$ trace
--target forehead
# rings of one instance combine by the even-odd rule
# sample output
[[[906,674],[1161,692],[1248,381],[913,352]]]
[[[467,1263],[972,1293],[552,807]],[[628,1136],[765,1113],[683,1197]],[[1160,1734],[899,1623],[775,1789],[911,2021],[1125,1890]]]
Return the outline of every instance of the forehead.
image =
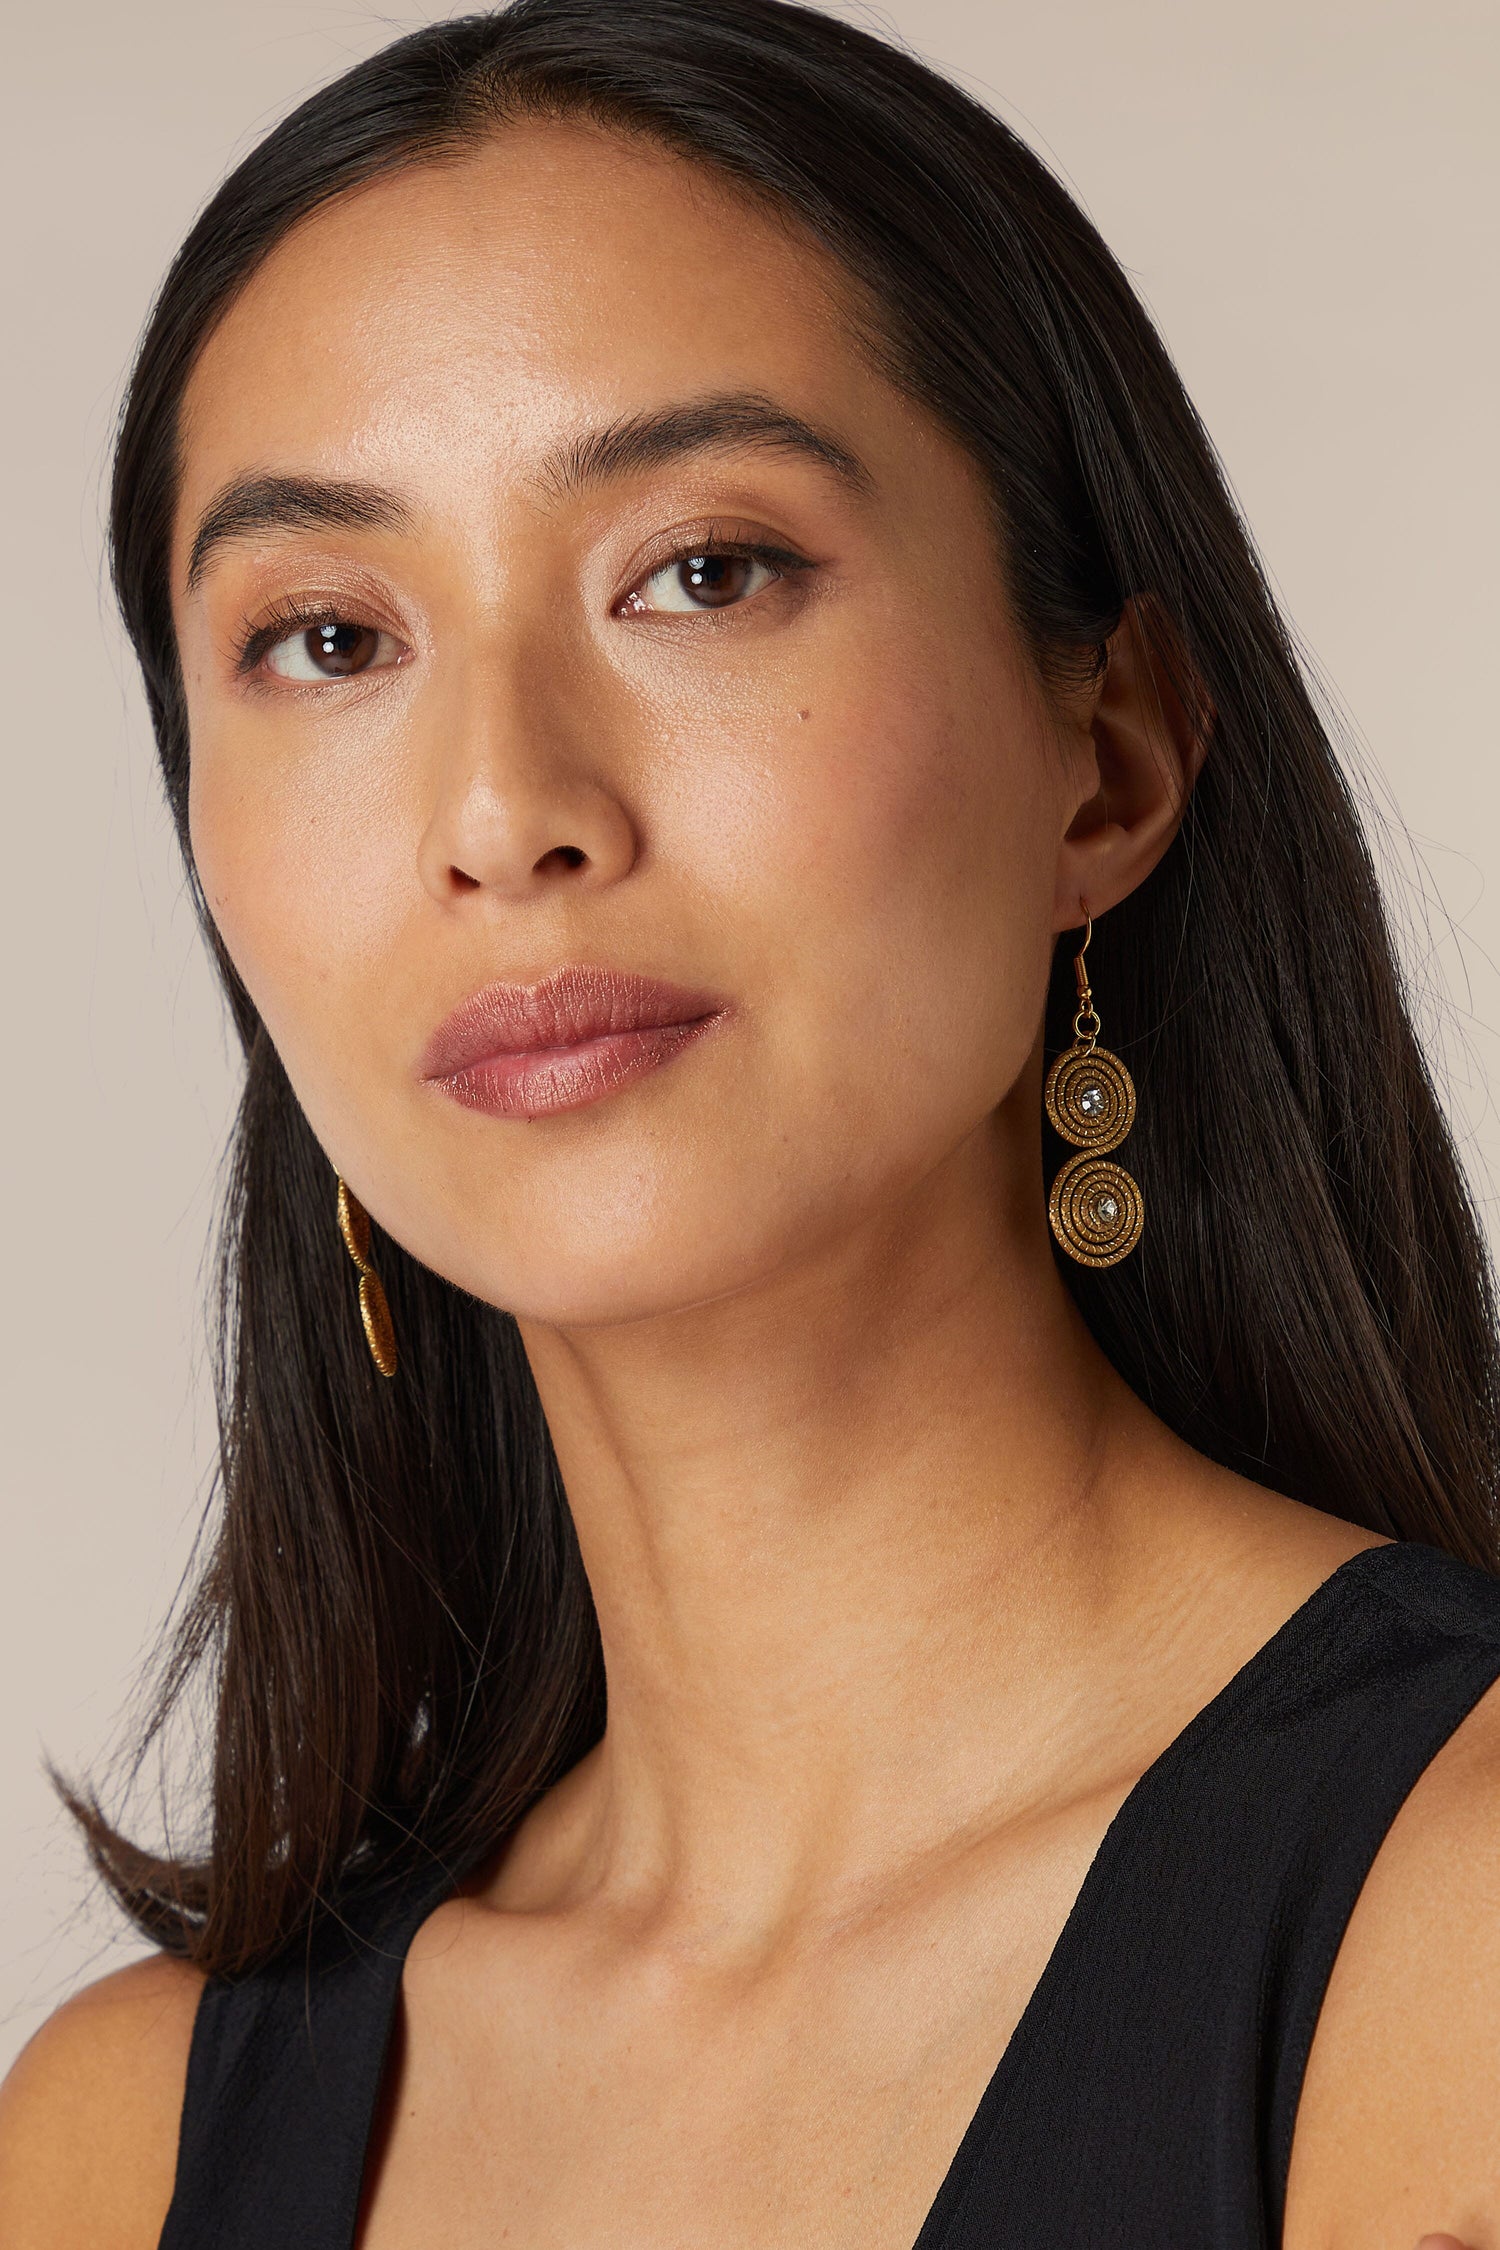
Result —
[[[285,456],[304,470],[396,483],[461,476],[476,453],[514,452],[519,464],[579,423],[667,395],[761,387],[801,407],[890,413],[897,401],[860,353],[850,321],[857,289],[818,245],[709,173],[648,142],[581,123],[528,120],[507,126],[463,159],[421,165],[342,196],[300,224],[260,267],[208,342],[189,382],[183,415],[183,513],[225,478]]]

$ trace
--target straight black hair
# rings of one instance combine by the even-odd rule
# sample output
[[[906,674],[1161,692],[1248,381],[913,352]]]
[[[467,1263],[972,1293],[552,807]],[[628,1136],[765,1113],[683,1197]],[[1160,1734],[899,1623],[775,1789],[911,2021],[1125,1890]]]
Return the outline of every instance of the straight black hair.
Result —
[[[89,1795],[69,1794],[102,1872],[139,1927],[214,1972],[234,1975],[273,1955],[356,1887],[433,1857],[457,1863],[502,1835],[602,1731],[606,1694],[597,1625],[552,1447],[516,1325],[377,1238],[403,1356],[396,1383],[374,1373],[355,1324],[327,1313],[348,1298],[330,1170],[204,908],[187,841],[189,738],[171,616],[168,564],[183,388],[212,327],[286,232],[333,197],[405,166],[459,160],[516,116],[575,117],[652,138],[791,218],[842,265],[863,347],[965,445],[988,484],[1015,614],[1042,671],[1093,665],[1132,596],[1212,737],[1181,834],[1158,869],[1108,920],[1108,1031],[1142,1086],[1131,1152],[1152,1216],[1138,1253],[1108,1272],[1063,1266],[1090,1329],[1121,1374],[1166,1423],[1216,1461],[1338,1516],[1496,1568],[1496,1343],[1490,1278],[1476,1217],[1413,1030],[1359,815],[1208,441],[1144,309],[1096,231],[1044,165],[994,115],[903,49],[789,0],[517,0],[401,39],[304,102],[235,169],[193,225],[152,310],[121,418],[111,503],[114,583],[145,679],[169,800],[247,1061],[222,1238],[218,1345],[222,1492],[210,1550],[172,1644],[142,1754],[204,1666],[214,1694],[210,1830],[192,1853],[134,1847]],[[1049,999],[1049,1045],[1064,1045],[1073,1002],[1065,953]]]

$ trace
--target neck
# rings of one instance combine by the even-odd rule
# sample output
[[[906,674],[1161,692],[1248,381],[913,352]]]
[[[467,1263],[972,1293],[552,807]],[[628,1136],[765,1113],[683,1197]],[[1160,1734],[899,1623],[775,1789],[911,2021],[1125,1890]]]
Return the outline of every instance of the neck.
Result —
[[[1115,1474],[1122,1426],[1139,1445],[1154,1425],[1094,1346],[1055,1268],[1038,1196],[1006,1184],[1036,1176],[990,1128],[864,1230],[745,1290],[665,1319],[584,1330],[524,1328],[598,1611],[609,1687],[606,1737],[561,1788],[543,1849],[569,1884],[711,1900],[713,1916],[768,1922],[859,1884],[932,1837],[953,1837],[1015,1795],[1086,1696],[1133,1538],[1130,1478]]]

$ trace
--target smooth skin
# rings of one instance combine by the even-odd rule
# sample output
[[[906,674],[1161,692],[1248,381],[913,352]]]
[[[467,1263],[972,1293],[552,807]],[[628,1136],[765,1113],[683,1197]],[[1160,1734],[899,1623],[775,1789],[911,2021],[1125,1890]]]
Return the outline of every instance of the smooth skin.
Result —
[[[459,1285],[517,1314],[558,1451],[599,1613],[609,1675],[609,1731],[414,1944],[360,2250],[908,2250],[1114,1812],[1143,1770],[1333,1569],[1374,1535],[1217,1470],[1151,1417],[1091,1343],[1053,1266],[1040,1187],[1041,1012],[1053,942],[1094,913],[1093,979],[1109,1040],[1110,910],[1170,845],[1203,751],[1127,612],[1099,682],[1044,688],[1015,629],[979,473],[952,439],[870,365],[845,277],[800,233],[653,145],[582,124],[527,121],[459,162],[381,182],[323,209],[272,256],[206,347],[189,394],[173,584],[193,736],[192,839],[211,908],[331,1162],[396,1238]],[[1315,2039],[1293,2154],[1286,2250],[1430,2250],[1500,2250],[1500,1696],[1462,1724],[1400,1811],[1353,1916]],[[11,2250],[148,2250],[165,2213],[197,1978],[155,1961],[105,1980],[59,2011],[12,2075],[0,2125],[0,2234]],[[535,1120],[478,1116],[420,1081],[420,1052],[439,1020],[483,981],[533,979],[566,960],[639,969],[723,994],[727,1019],[656,1072],[590,1107]],[[791,447],[722,441],[572,484],[547,464],[619,418],[746,394],[800,417],[864,464],[860,486]],[[278,473],[379,485],[402,502],[381,526],[266,530],[222,544],[188,590],[193,528],[232,479]],[[296,626],[245,674],[238,641],[298,601],[367,627],[368,669],[312,678]],[[797,559],[741,565],[722,607],[696,603],[674,558],[728,538]]]

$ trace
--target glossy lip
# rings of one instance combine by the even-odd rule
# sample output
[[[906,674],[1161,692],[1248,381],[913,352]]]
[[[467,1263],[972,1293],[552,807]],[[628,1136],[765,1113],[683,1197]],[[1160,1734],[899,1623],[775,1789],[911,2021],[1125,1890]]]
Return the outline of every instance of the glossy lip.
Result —
[[[421,1077],[464,1106],[491,1114],[530,1117],[589,1104],[655,1068],[726,1015],[728,1006],[716,995],[636,974],[592,965],[565,965],[532,985],[494,983],[474,993],[440,1025],[423,1054]]]

